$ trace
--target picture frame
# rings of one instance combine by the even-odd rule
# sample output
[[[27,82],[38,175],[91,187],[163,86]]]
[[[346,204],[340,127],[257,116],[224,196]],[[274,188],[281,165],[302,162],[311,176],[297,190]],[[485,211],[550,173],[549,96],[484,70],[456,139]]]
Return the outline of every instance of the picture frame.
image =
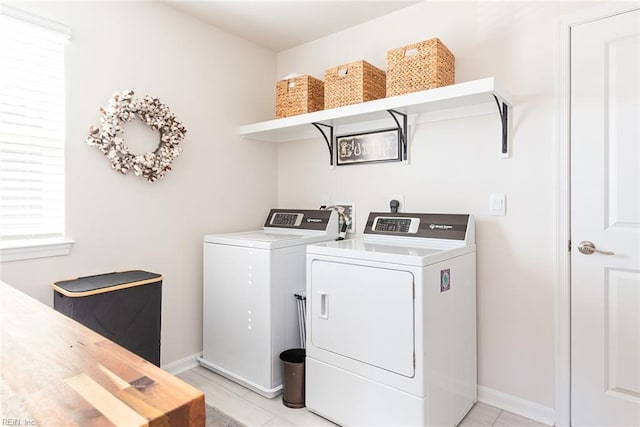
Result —
[[[347,134],[336,137],[336,164],[339,166],[366,163],[372,163],[396,161],[402,161],[402,156],[400,132],[398,128],[392,128],[363,133]]]

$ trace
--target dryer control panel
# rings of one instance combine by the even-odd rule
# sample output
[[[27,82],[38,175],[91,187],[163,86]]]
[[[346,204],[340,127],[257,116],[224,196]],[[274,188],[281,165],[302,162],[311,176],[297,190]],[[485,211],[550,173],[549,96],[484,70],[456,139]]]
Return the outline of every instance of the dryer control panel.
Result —
[[[400,217],[384,216],[377,216],[374,220],[372,227],[373,232],[394,232],[415,234],[418,230],[420,222],[419,218]]]
[[[467,232],[473,232],[473,226],[471,216],[464,214],[438,214],[370,212],[364,232],[365,235],[377,235],[398,236],[439,239],[464,241],[467,240]]]

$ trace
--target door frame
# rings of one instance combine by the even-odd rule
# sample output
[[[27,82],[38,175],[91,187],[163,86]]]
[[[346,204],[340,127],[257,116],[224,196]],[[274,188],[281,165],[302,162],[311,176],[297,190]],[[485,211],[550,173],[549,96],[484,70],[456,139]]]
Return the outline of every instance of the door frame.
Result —
[[[556,197],[556,240],[555,249],[557,262],[556,267],[555,316],[555,388],[555,425],[559,427],[571,425],[571,273],[570,268],[571,254],[569,250],[571,209],[570,176],[570,115],[571,111],[570,106],[570,39],[572,27],[634,10],[640,9],[640,2],[610,2],[602,4],[559,18],[557,22],[556,93],[555,98],[556,120],[556,148],[555,165],[556,175],[555,179]]]

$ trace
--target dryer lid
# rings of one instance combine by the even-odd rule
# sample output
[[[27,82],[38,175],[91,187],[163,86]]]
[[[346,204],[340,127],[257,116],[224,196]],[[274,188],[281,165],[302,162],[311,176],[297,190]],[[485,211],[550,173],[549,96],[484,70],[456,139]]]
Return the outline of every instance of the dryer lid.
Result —
[[[318,243],[307,246],[307,254],[321,255],[362,260],[384,262],[384,263],[423,267],[452,257],[461,255],[475,250],[475,245],[471,245],[455,247],[434,247],[405,244],[394,244],[386,242],[373,242],[362,239],[348,239],[346,240]]]

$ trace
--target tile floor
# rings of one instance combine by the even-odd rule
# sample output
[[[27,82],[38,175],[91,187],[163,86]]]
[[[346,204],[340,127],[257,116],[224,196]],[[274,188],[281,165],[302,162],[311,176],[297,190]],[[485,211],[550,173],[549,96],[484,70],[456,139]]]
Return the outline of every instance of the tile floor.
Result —
[[[332,423],[304,409],[291,409],[284,406],[281,402],[281,398],[267,399],[233,382],[202,367],[198,366],[182,373],[177,376],[204,392],[206,402],[239,421],[249,426],[336,426]],[[503,410],[481,403],[477,403],[467,416],[458,426],[463,427],[483,427],[487,426],[504,427],[544,427],[545,425]]]

